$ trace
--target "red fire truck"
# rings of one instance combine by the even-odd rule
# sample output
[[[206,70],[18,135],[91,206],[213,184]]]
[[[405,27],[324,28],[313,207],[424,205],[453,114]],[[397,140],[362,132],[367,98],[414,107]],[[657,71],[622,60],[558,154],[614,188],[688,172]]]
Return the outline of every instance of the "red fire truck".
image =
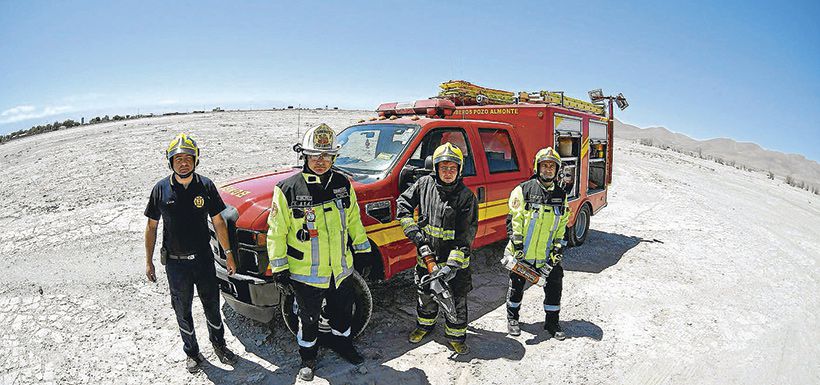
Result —
[[[356,301],[353,330],[357,335],[366,327],[372,308],[372,297],[362,276],[372,279],[387,279],[415,265],[415,247],[404,235],[396,217],[396,197],[419,177],[431,172],[433,150],[448,141],[462,148],[465,158],[463,181],[479,199],[479,227],[473,247],[477,248],[506,239],[505,217],[508,211],[507,200],[513,188],[533,174],[532,160],[539,149],[552,145],[562,157],[560,184],[567,192],[572,213],[567,236],[571,245],[580,245],[586,240],[591,216],[607,205],[607,190],[612,178],[612,103],[626,108],[624,96],[605,97],[598,91],[589,93],[593,100],[608,102],[608,106],[567,98],[558,93],[544,91],[518,94],[476,86],[462,81],[443,83],[439,97],[407,103],[386,103],[377,107],[378,116],[346,128],[338,134],[342,146],[334,167],[349,176],[357,193],[363,221],[374,250],[369,256],[355,260]],[[270,277],[266,247],[267,217],[275,184],[301,170],[299,166],[232,181],[220,187],[220,192],[228,207],[222,216],[227,220],[238,265],[238,273],[229,277],[225,271],[225,255],[214,240],[217,271],[224,299],[239,313],[263,322],[271,320],[278,306],[290,330],[294,331],[298,322],[293,297],[280,292]]]

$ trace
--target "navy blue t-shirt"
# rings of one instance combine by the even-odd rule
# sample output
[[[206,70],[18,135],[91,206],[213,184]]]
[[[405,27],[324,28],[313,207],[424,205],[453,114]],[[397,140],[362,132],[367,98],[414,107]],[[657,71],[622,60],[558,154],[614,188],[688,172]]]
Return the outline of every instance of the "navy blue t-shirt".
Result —
[[[214,216],[222,212],[226,207],[213,182],[206,177],[194,174],[193,179],[187,188],[177,182],[172,175],[157,182],[152,191],[144,215],[152,219],[163,221],[163,228],[162,245],[168,253],[176,255],[188,255],[209,250],[210,234],[207,222],[207,216]]]

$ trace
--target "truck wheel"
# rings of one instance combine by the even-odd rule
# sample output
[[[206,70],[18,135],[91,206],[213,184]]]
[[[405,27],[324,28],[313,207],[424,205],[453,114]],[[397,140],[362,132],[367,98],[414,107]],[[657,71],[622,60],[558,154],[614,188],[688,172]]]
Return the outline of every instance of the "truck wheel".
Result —
[[[584,204],[576,216],[574,225],[570,228],[567,229],[569,233],[568,238],[571,246],[579,246],[584,243],[588,235],[590,224],[590,211],[588,206]]]
[[[370,290],[365,281],[355,270],[346,280],[351,280],[355,297],[353,307],[351,325],[351,335],[355,338],[359,336],[366,328],[371,318],[373,305],[372,296]],[[298,306],[292,293],[285,294],[280,305],[281,313],[284,321],[289,331],[295,335],[299,329]],[[319,331],[330,329],[327,318],[324,315],[324,310],[320,318]]]

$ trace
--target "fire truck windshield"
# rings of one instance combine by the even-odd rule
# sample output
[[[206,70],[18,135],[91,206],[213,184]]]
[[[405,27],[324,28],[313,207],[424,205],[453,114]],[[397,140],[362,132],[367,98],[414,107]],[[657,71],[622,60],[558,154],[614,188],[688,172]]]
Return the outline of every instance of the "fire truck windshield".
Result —
[[[335,166],[354,174],[365,174],[369,175],[382,174],[392,166],[405,150],[413,137],[419,130],[419,126],[404,124],[362,124],[349,127],[338,135],[338,141],[342,145],[335,162]]]

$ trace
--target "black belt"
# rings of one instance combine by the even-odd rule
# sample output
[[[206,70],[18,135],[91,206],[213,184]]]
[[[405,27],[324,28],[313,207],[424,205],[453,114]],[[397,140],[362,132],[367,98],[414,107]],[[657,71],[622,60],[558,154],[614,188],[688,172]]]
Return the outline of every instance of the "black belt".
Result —
[[[182,255],[176,255],[168,253],[167,256],[169,259],[182,260],[194,260],[196,256],[196,254]]]

